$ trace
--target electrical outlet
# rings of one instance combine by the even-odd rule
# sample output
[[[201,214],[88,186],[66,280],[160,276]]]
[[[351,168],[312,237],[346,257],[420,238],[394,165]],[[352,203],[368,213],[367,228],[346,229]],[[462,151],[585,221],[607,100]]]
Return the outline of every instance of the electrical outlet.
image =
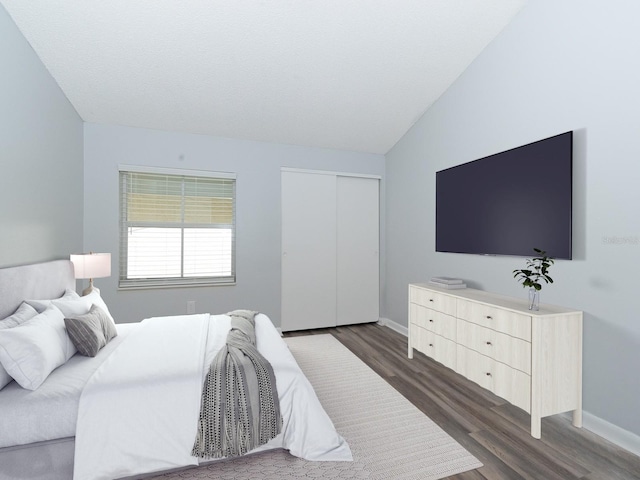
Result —
[[[190,300],[192,301],[187,301],[187,314],[194,314],[196,309],[194,300]]]

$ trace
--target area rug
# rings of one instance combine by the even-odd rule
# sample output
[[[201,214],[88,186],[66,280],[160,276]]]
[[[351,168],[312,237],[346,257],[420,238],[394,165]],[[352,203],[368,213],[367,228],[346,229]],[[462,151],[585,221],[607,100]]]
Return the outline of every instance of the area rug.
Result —
[[[312,384],[322,404],[339,432],[349,443],[354,457],[354,462],[311,462],[299,459],[282,450],[276,450],[163,475],[157,479],[283,480],[292,479],[320,479],[433,480],[440,479],[483,466],[480,462],[331,335],[310,335],[285,339],[298,363]]]

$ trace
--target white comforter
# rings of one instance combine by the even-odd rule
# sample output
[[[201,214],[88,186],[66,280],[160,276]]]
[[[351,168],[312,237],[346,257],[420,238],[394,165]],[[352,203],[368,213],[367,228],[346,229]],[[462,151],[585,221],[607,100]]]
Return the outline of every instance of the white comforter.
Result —
[[[196,434],[203,380],[211,362],[224,343],[230,327],[230,318],[226,315],[200,315],[160,317],[145,320],[102,365],[88,382],[80,398],[75,445],[74,480],[111,479],[197,464],[198,460],[190,455]],[[275,373],[283,420],[282,433],[255,451],[276,448],[287,448],[293,455],[309,460],[348,461],[352,459],[348,445],[338,433],[320,404],[311,386],[267,316],[260,314],[256,317],[257,348],[272,365]]]

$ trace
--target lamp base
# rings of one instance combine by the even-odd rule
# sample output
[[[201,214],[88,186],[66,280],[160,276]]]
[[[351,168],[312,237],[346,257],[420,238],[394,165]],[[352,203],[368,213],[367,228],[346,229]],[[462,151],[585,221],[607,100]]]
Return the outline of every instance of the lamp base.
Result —
[[[90,279],[89,286],[85,289],[82,292],[82,296],[86,296],[94,291],[96,291],[99,295],[100,291],[97,287],[94,287],[93,283],[93,279]]]

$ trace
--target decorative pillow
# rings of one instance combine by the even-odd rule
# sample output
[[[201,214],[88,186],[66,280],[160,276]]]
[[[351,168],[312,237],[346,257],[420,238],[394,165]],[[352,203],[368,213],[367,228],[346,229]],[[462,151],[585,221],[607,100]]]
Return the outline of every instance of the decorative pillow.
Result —
[[[90,293],[80,298],[89,300],[92,304],[101,308],[107,315],[111,321],[115,326],[115,322],[106,304],[100,295],[99,291],[96,289]]]
[[[99,350],[117,335],[117,331],[113,322],[105,311],[94,304],[88,313],[74,317],[64,319],[65,325],[69,336],[80,354],[91,357],[95,357]]]
[[[35,308],[38,313],[44,312],[47,307],[51,305],[52,300],[48,299],[46,300],[25,300],[26,303]],[[76,300],[81,297],[73,290],[67,289],[64,295],[56,300]]]
[[[14,378],[19,385],[32,391],[39,387],[53,370],[66,362],[75,353],[69,351],[69,340],[65,329],[63,313],[52,304],[42,313],[20,325],[9,329],[0,330],[0,362],[9,375]]]
[[[23,323],[36,316],[37,314],[36,310],[29,305],[23,302],[12,315],[4,319],[0,320],[0,330],[11,328],[15,327]],[[0,390],[13,380],[13,379],[0,363]]]

